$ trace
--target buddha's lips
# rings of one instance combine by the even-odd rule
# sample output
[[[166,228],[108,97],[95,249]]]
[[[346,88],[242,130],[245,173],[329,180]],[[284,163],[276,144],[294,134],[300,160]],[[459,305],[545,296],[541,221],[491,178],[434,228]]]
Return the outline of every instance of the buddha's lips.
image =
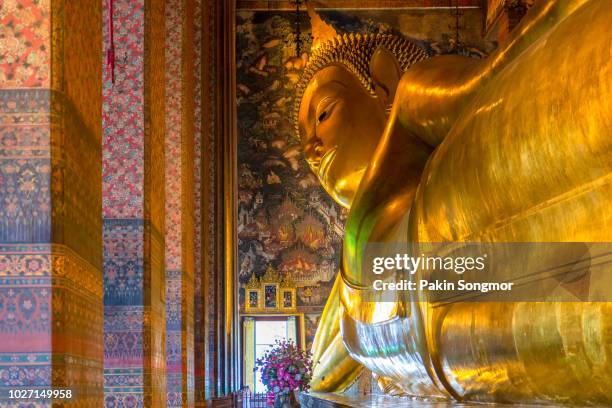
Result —
[[[323,156],[319,164],[318,172],[317,173],[318,177],[322,180],[324,178],[327,171],[334,159],[337,151],[337,147],[334,147],[327,151]]]

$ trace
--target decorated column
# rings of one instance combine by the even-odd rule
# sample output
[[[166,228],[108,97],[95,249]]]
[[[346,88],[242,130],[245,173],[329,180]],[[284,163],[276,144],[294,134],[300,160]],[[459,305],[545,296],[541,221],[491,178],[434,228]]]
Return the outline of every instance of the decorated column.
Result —
[[[194,0],[167,0],[166,7],[166,128],[165,142],[166,224],[165,228],[166,246],[166,323],[167,407],[188,407],[194,405],[194,226],[194,85]]]
[[[203,27],[205,14],[204,9],[208,7],[208,2],[204,3],[203,0],[195,0],[194,9],[194,32],[193,39],[194,61],[194,150],[193,173],[194,236],[194,370],[195,406],[203,406],[205,402],[206,384],[205,371],[206,367],[205,354],[205,333],[204,300],[202,296],[202,290],[205,282],[203,274],[203,231],[202,194],[203,180],[202,176],[203,164],[203,138],[205,126],[203,106],[203,94],[208,88],[203,81],[203,70],[208,61],[204,59]]]
[[[101,405],[103,349],[99,340],[102,334],[102,256],[100,211],[101,207],[101,70],[99,59],[101,52],[101,7],[90,1],[51,1],[13,0],[0,3],[0,337],[0,406],[50,406],[54,403],[83,407]],[[8,390],[64,390],[65,399],[33,399],[9,400]]]
[[[106,407],[166,407],[164,243],[164,169],[165,89],[164,82],[165,60],[164,46],[165,26],[165,0],[106,0],[104,4],[105,42],[106,55],[103,61],[98,60],[104,67],[103,108],[103,189],[104,291],[104,398]]]

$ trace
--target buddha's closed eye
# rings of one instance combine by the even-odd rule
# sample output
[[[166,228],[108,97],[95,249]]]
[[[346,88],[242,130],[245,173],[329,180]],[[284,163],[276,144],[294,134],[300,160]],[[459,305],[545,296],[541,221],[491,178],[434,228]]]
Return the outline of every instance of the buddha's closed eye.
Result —
[[[317,119],[317,122],[320,123],[322,122],[329,116],[327,111],[325,111],[321,113]]]
[[[337,99],[333,99],[330,97],[326,97],[318,104],[317,109],[317,120],[316,125],[319,125],[330,117],[338,101]]]

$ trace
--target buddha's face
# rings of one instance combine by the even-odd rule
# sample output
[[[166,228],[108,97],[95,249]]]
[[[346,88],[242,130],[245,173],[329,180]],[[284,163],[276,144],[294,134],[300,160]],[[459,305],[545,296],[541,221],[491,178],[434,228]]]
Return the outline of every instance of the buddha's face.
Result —
[[[298,116],[300,136],[306,159],[325,189],[335,201],[346,208],[350,208],[351,203],[384,129],[386,121],[384,108],[376,97],[372,96],[350,71],[339,65],[331,65],[320,70],[309,82],[303,95]]]

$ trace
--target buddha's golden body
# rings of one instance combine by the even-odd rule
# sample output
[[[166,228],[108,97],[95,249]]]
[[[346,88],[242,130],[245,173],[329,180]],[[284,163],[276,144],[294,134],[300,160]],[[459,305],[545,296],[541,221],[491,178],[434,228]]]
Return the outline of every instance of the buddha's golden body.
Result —
[[[612,8],[607,0],[539,0],[515,31],[513,36],[485,61],[447,55],[424,60],[416,51],[402,61],[383,44],[369,55],[368,77],[358,65],[347,66],[340,58],[328,58],[310,70],[301,90],[298,125],[307,160],[330,195],[350,209],[340,273],[322,317],[313,348],[316,362],[313,390],[338,392],[354,381],[362,364],[374,372],[387,390],[418,395],[454,397],[460,400],[612,404],[612,303],[572,302],[457,303],[443,308],[410,299],[393,303],[364,302],[359,288],[363,247],[369,242],[550,242],[561,241],[612,242]],[[327,48],[361,41],[374,48],[381,43],[360,37],[337,40]]]

